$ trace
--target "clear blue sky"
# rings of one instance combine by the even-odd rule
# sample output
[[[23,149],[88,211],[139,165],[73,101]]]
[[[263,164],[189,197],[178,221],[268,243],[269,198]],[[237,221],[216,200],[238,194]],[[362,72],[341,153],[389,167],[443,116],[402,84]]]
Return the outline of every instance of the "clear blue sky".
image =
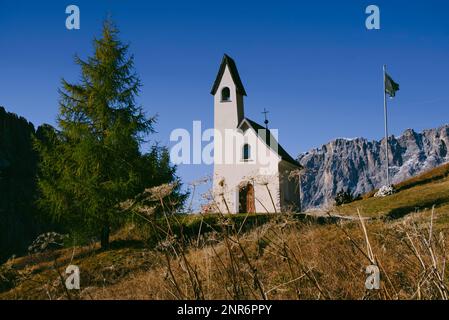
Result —
[[[37,125],[44,123],[54,124],[58,108],[58,88],[62,77],[72,81],[79,79],[79,70],[73,63],[74,53],[86,58],[92,51],[92,37],[100,35],[102,20],[110,13],[120,29],[122,41],[129,42],[143,86],[139,101],[149,115],[158,113],[159,119],[153,139],[168,146],[170,132],[175,128],[191,129],[193,120],[202,120],[204,127],[213,127],[213,100],[209,92],[223,54],[227,53],[235,59],[248,95],[245,110],[248,117],[262,123],[262,108],[270,109],[270,126],[279,129],[280,141],[293,156],[323,144],[334,138],[363,136],[372,139],[382,138],[383,128],[382,66],[386,63],[392,76],[401,86],[401,90],[390,106],[390,133],[397,135],[407,128],[420,130],[449,123],[449,1],[295,1],[97,1],[0,1],[0,103],[9,111],[22,115]],[[70,4],[79,5],[81,12],[81,31],[68,31],[65,27],[65,7]],[[365,27],[365,8],[370,4],[379,5],[381,12],[381,31],[368,31]],[[187,183],[212,171],[208,166],[181,166],[178,172]]]

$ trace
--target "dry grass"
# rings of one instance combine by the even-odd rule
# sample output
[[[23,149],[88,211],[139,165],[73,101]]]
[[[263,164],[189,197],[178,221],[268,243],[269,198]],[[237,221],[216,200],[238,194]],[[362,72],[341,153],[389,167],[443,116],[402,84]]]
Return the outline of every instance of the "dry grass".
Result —
[[[0,299],[258,299],[438,299],[447,300],[449,281],[446,263],[448,256],[445,234],[449,231],[449,179],[443,174],[432,173],[412,181],[413,186],[405,187],[396,195],[383,199],[367,199],[339,208],[344,212],[361,215],[358,220],[322,225],[312,222],[301,222],[292,215],[272,215],[252,229],[244,227],[250,220],[247,215],[235,220],[221,214],[213,219],[202,216],[166,219],[164,235],[156,246],[149,246],[144,242],[145,232],[135,227],[126,228],[117,234],[109,251],[100,251],[98,245],[60,250],[51,253],[18,258],[0,267],[0,284],[3,275],[11,287],[1,288]],[[81,273],[81,290],[68,292],[64,288],[62,277],[67,264],[79,265]],[[367,290],[365,269],[373,264],[380,269],[381,285],[380,290]],[[199,224],[198,236],[184,236],[185,226]],[[383,216],[391,219],[374,219],[365,221],[362,216]],[[210,230],[205,234],[200,233],[205,229]]]
[[[261,227],[242,235],[224,220],[220,233],[210,235],[207,243],[185,247],[179,238],[166,238],[157,251],[141,248],[125,248],[102,252],[91,249],[75,254],[74,263],[80,265],[82,291],[71,294],[70,298],[83,299],[448,299],[447,257],[444,228],[434,229],[440,217],[435,213],[432,220],[430,210],[391,222],[375,221],[363,223],[356,221],[342,224],[318,225],[300,222],[287,216],[280,217]],[[48,256],[33,272],[14,289],[0,295],[2,299],[68,299]],[[381,273],[381,290],[365,290],[366,267],[374,263],[379,266]],[[67,250],[60,254],[60,273],[71,254]]]
[[[288,218],[268,224],[241,237],[230,235],[228,240],[202,248],[192,248],[185,256],[173,254],[168,261],[162,260],[155,268],[135,274],[110,287],[90,291],[90,298],[97,299],[303,299],[447,299],[449,282],[445,272],[447,255],[444,237],[439,231],[431,230],[429,211],[404,220],[386,224],[379,221],[366,224],[366,236],[359,221],[343,225],[318,226],[300,223]],[[381,271],[381,290],[365,290],[366,266],[376,263]]]
[[[44,254],[37,254],[15,259],[6,263],[3,267],[8,266],[13,276],[14,289],[0,293],[0,299],[48,299],[52,300],[65,299],[76,299],[81,298],[77,290],[69,292],[65,291],[64,281],[61,280],[67,266],[71,264],[79,266],[82,273],[82,285],[86,288],[92,286],[96,288],[103,288],[114,284],[131,274],[143,270],[147,270],[153,266],[156,260],[156,255],[150,250],[136,246],[131,242],[124,243],[116,242],[113,249],[106,251],[101,251],[97,245],[60,250]]]

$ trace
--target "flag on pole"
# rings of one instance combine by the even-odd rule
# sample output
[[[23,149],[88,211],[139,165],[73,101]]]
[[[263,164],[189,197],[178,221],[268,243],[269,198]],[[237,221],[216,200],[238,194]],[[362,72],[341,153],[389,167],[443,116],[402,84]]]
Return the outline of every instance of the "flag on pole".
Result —
[[[397,84],[386,72],[385,74],[385,92],[389,94],[390,97],[395,97],[397,91],[399,91],[399,84]]]

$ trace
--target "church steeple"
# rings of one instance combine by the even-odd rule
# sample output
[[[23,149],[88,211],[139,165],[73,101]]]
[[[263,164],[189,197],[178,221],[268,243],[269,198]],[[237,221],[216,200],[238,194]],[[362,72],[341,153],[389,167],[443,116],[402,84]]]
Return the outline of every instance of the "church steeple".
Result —
[[[235,62],[231,57],[226,54],[224,54],[219,70],[219,71],[214,82],[211,92],[212,95],[215,95],[220,85],[220,83],[226,69],[226,65],[228,67],[231,74],[231,76],[236,86],[237,92],[242,95],[245,96],[247,95],[242,82],[239,75]]]
[[[215,129],[223,131],[226,129],[236,129],[244,117],[243,97],[246,96],[246,92],[242,82],[235,63],[233,59],[227,55],[224,54],[215,80],[211,90],[211,94],[214,95],[214,125]]]

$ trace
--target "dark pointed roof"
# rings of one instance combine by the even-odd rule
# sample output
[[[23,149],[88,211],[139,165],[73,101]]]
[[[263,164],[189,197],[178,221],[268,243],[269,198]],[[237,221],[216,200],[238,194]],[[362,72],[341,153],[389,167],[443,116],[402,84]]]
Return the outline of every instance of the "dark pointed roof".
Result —
[[[244,96],[246,96],[246,92],[243,85],[241,80],[235,63],[233,59],[226,54],[224,54],[218,73],[210,93],[214,96],[218,88],[227,65],[230,71],[233,80],[236,86],[237,90],[238,93]]]
[[[266,135],[266,139],[265,143],[274,151],[281,157],[281,159],[301,169],[303,168],[299,162],[289,155],[287,151],[280,145],[271,133],[269,129],[268,130],[268,134]],[[248,118],[244,118],[238,127],[240,128],[240,127],[244,121],[245,123],[245,121],[253,128],[257,135],[261,132],[264,132],[259,130],[266,130],[266,128],[252,120]],[[272,141],[276,141],[277,143],[277,150],[275,150],[274,146],[270,145],[271,140]]]

